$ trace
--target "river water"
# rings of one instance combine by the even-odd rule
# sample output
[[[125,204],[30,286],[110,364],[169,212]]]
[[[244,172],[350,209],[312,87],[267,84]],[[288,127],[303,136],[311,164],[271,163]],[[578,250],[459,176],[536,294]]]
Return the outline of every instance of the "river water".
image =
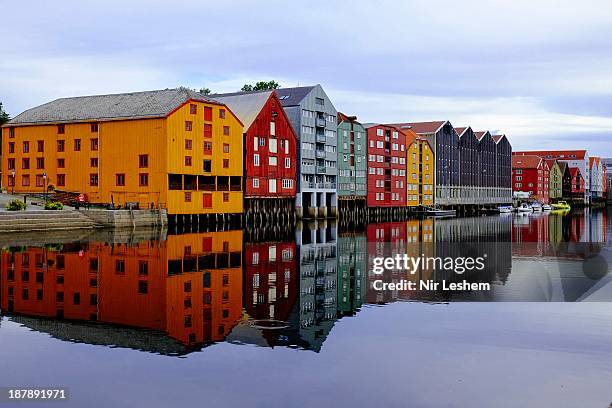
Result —
[[[608,243],[612,235],[606,210],[587,210],[565,215],[553,214],[501,215],[466,218],[413,220],[349,226],[330,221],[298,223],[298,227],[215,231],[105,231],[3,236],[0,269],[0,387],[67,387],[69,399],[48,406],[143,407],[204,406],[506,407],[609,407],[612,397],[612,276],[609,272],[612,255]],[[376,258],[400,254],[418,257],[483,257],[484,268],[460,273],[433,265],[413,271],[390,269],[378,275],[371,270]],[[375,290],[375,281],[389,283],[422,281],[489,284],[488,290]]]

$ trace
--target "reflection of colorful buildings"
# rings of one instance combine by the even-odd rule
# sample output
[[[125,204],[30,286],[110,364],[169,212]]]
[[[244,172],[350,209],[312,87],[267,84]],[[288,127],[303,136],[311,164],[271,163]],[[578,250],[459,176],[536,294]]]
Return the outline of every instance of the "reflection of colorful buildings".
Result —
[[[338,295],[338,304],[337,308],[340,315],[354,315],[356,311],[360,308],[363,302],[366,289],[365,285],[366,267],[366,251],[367,243],[365,235],[350,234],[346,234],[337,238],[337,245],[338,253],[337,257]]]
[[[93,321],[161,331],[187,347],[223,339],[241,316],[242,306],[242,231],[224,232],[191,234],[168,237],[168,241],[145,241],[132,245],[119,244],[115,245],[101,242],[65,245],[61,250],[54,250],[43,247],[29,248],[20,252],[2,252],[1,257],[2,310],[18,314],[83,321]]]

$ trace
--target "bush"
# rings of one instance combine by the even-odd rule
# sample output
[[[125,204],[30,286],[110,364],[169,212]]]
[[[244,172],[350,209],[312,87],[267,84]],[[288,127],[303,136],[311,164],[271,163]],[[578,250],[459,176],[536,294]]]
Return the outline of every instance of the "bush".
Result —
[[[5,207],[7,211],[22,211],[26,209],[26,205],[23,201],[15,199],[8,202]]]
[[[45,202],[44,209],[47,210],[62,210],[63,208],[63,204],[60,202],[47,202],[46,204]]]

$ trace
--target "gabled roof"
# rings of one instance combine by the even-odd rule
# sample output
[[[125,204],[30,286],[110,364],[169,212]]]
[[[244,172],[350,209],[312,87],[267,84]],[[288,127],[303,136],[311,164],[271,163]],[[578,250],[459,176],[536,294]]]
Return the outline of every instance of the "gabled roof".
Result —
[[[166,117],[176,109],[190,100],[218,104],[219,103],[203,94],[186,88],[170,89],[128,93],[61,98],[27,110],[17,116],[7,123],[7,125],[22,125],[97,121],[104,121],[126,119],[140,119]]]
[[[249,129],[250,127],[272,95],[274,91],[270,90],[264,90],[266,91],[241,92],[222,94],[214,94],[209,97],[229,107],[232,111],[243,123],[245,129]]]
[[[307,86],[305,87],[283,88],[276,89],[276,92],[280,100],[283,107],[295,106],[299,105],[302,100],[316,87],[314,86]]]
[[[595,162],[596,167],[597,166],[601,165],[600,164],[601,159],[598,157],[589,157],[589,167],[592,167]]]
[[[559,166],[560,169],[563,174],[568,166],[568,163],[563,161],[557,161],[557,163]]]
[[[455,131],[460,138],[465,132],[466,132],[469,127],[454,127]]]
[[[542,160],[539,156],[531,155],[512,155],[512,169],[534,169],[539,167]]]
[[[337,123],[339,124],[343,122],[355,122],[359,123],[357,120],[357,116],[349,116],[341,112],[337,112]]]
[[[584,159],[587,153],[587,150],[541,150],[537,151],[525,151],[513,152],[513,154],[523,154],[536,155],[542,157],[546,157],[550,155],[550,158],[554,158],[563,160],[567,160]],[[576,157],[568,157],[573,154]]]
[[[490,135],[489,131],[475,131],[474,134],[479,141],[481,141],[488,133],[489,137]]]
[[[508,138],[503,134],[499,135],[492,135],[492,137],[493,139],[496,144],[500,142],[503,138]]]
[[[449,121],[432,121],[428,122],[412,122],[388,124],[392,126],[396,127],[400,129],[407,128],[411,128],[415,133],[420,134],[428,134],[435,133],[441,129]]]
[[[558,166],[559,164],[559,162],[555,159],[544,159],[544,161],[548,166],[550,169],[556,162]]]
[[[581,173],[578,167],[571,167],[569,168],[572,178],[576,176],[582,177]]]

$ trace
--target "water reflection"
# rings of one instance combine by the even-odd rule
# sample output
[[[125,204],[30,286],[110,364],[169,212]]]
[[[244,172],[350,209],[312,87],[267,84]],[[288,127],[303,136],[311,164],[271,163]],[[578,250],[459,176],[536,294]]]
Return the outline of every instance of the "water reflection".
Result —
[[[97,232],[74,241],[71,237],[37,236],[38,244],[31,246],[6,246],[1,255],[0,303],[3,312],[19,323],[63,340],[129,348],[171,355],[181,355],[220,341],[269,347],[282,346],[319,351],[337,320],[356,315],[364,304],[384,304],[395,301],[508,300],[567,301],[612,299],[609,267],[610,252],[605,245],[609,231],[604,211],[588,211],[570,216],[539,214],[447,219],[420,219],[366,225],[356,229],[339,231],[335,222],[327,221],[298,224],[295,230],[193,232],[167,235],[160,230],[140,235]],[[485,269],[459,275],[433,266],[420,268],[413,274],[406,271],[387,271],[381,276],[372,273],[373,258],[398,254],[416,257],[486,256]],[[388,282],[428,280],[490,282],[494,289],[486,292],[461,291],[452,294],[442,291],[375,291],[371,283],[378,278]]]

